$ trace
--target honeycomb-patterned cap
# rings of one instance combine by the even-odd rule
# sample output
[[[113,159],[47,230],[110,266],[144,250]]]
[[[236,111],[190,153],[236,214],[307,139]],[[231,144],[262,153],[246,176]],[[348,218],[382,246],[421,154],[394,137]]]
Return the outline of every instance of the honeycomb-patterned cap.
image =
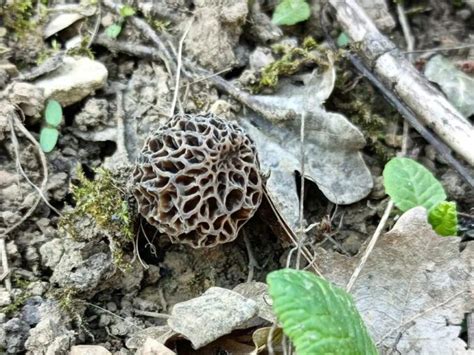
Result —
[[[262,196],[262,180],[255,146],[252,141],[238,125],[212,115],[177,115],[170,120],[147,138],[132,174],[132,192],[138,203],[139,213],[161,232],[169,236],[172,242],[189,244],[194,247],[208,247],[235,240],[240,229],[254,214],[261,202]]]

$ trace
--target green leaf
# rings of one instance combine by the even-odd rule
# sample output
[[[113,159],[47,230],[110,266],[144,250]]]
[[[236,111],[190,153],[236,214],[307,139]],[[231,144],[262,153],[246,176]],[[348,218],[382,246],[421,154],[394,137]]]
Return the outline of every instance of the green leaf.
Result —
[[[122,29],[122,28],[121,24],[116,23],[111,25],[106,28],[105,33],[108,37],[115,39],[118,37]]]
[[[272,22],[278,25],[292,25],[306,20],[311,16],[310,7],[305,0],[282,0],[276,7],[272,18]]]
[[[56,128],[44,127],[41,129],[40,136],[40,145],[43,151],[43,152],[47,153],[51,152],[54,148],[57,142],[59,134],[58,130]]]
[[[290,269],[282,269],[270,273],[267,277],[270,295],[273,301],[273,308],[283,327],[284,332],[288,335],[294,344],[299,355],[326,354],[377,354],[376,348],[368,333],[361,317],[358,312],[350,295],[343,290],[309,272]]]
[[[121,17],[125,18],[131,16],[133,16],[135,14],[135,10],[130,6],[126,5],[120,9],[120,13]]]
[[[50,99],[47,103],[44,115],[45,117],[45,121],[50,125],[54,127],[56,127],[61,123],[62,119],[62,108],[59,102],[55,100]]]
[[[350,42],[350,40],[348,36],[345,32],[341,32],[336,41],[338,47],[343,47],[347,46]]]
[[[428,220],[432,226],[436,233],[442,236],[457,236],[457,226],[458,222],[457,217],[456,202],[450,202],[444,201],[441,202],[429,211]]]
[[[404,212],[416,206],[422,206],[429,210],[442,201],[446,200],[446,195],[442,186],[438,180],[434,177],[430,171],[420,164],[413,160],[408,158],[395,158],[386,163],[383,173],[385,190],[399,209]]]

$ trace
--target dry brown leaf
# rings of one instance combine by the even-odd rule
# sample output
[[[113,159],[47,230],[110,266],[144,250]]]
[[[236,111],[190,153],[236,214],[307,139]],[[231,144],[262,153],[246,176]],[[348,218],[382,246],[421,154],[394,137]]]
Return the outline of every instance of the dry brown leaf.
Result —
[[[352,292],[358,308],[381,351],[396,350],[396,353],[409,354],[472,354],[472,351],[466,350],[467,345],[459,336],[464,315],[474,309],[473,291],[474,287],[474,243],[469,243],[461,253],[459,238],[438,236],[427,222],[426,209],[419,207],[406,212],[398,221],[392,230],[379,240],[355,284]],[[339,254],[318,250],[318,266],[327,279],[344,288],[358,262],[357,258],[348,258]]]

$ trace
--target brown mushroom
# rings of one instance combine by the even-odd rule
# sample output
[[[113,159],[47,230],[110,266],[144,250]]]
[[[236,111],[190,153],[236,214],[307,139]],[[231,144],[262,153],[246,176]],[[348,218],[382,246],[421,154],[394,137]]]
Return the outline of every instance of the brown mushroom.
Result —
[[[132,191],[137,201],[140,214],[161,232],[169,236],[172,242],[189,244],[194,247],[210,247],[222,243],[233,241],[237,236],[239,230],[254,214],[261,202],[262,196],[262,180],[255,146],[253,142],[237,124],[224,120],[213,115],[177,115],[147,138],[132,174]]]

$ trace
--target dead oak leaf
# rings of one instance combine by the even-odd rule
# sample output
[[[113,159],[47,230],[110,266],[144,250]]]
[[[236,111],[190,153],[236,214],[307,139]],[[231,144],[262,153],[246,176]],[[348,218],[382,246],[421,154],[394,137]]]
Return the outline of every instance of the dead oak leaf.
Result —
[[[466,344],[459,336],[464,315],[474,310],[474,244],[469,242],[464,250],[460,251],[459,238],[438,236],[427,222],[426,209],[419,207],[410,210],[401,216],[392,230],[381,237],[370,256],[354,286],[352,292],[358,308],[381,352],[394,351],[404,354],[473,354],[467,348]],[[349,258],[319,249],[318,254],[318,267],[328,279],[342,287],[346,285],[358,262],[357,258]]]

